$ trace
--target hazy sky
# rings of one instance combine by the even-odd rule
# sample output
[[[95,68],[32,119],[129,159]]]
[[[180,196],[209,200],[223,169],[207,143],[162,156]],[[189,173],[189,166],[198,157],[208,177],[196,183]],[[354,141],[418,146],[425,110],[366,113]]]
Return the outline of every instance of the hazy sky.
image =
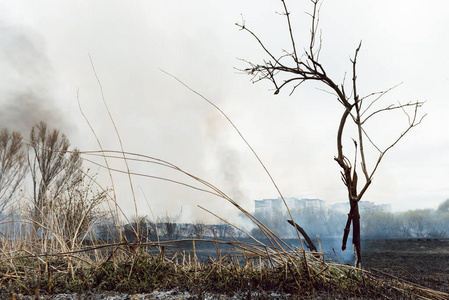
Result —
[[[269,82],[252,84],[249,77],[235,70],[247,66],[240,58],[260,63],[266,57],[256,41],[233,24],[244,19],[246,26],[258,34],[277,55],[284,49],[290,51],[285,18],[276,13],[282,10],[281,1],[205,1],[119,1],[111,0],[43,1],[17,0],[0,2],[0,126],[26,131],[34,123],[43,120],[65,132],[73,145],[85,150],[98,150],[98,145],[78,109],[77,90],[81,105],[105,148],[119,150],[119,144],[102,103],[100,90],[89,60],[90,53],[103,88],[104,95],[121,136],[125,150],[164,159],[214,184],[251,211],[255,199],[278,197],[276,191],[252,154],[221,115],[202,99],[159,70],[163,69],[179,78],[222,108],[236,124],[267,166],[285,196],[321,198],[331,203],[347,201],[345,188],[340,180],[339,167],[333,159],[336,153],[336,130],[342,110],[334,97],[320,90],[323,86],[309,83],[302,86],[290,97],[287,89],[275,97]],[[449,84],[448,1],[379,1],[333,0],[324,2],[321,10],[322,48],[322,64],[338,84],[351,69],[350,59],[361,39],[363,43],[358,59],[359,94],[364,95],[404,83],[385,97],[385,102],[427,101],[421,112],[428,114],[423,123],[407,135],[384,159],[364,200],[391,204],[395,210],[434,208],[449,196],[449,103],[446,88]],[[196,205],[200,204],[226,218],[232,218],[237,213],[220,199],[200,192],[152,179],[140,178],[133,181],[140,215],[151,215],[147,202],[156,214],[178,214],[182,210],[185,221],[205,217]],[[312,8],[310,1],[302,0],[290,4],[299,49],[308,45],[310,18],[304,13]],[[370,130],[384,146],[407,125],[407,116],[400,114],[379,120]],[[117,193],[123,209],[130,214],[135,210],[126,177],[116,176]],[[133,171],[185,180],[162,168],[141,163],[129,165]],[[108,185],[104,171],[94,167],[104,184]],[[118,161],[112,166],[124,168]]]

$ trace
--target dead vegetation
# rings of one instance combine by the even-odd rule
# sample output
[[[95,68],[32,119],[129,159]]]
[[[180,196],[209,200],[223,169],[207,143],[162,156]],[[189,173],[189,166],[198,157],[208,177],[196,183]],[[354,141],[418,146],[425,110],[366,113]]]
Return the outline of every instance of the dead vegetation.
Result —
[[[326,260],[324,254],[307,252],[300,249],[283,250],[279,247],[263,245],[258,243],[243,243],[238,241],[204,240],[208,242],[229,244],[233,246],[233,254],[218,252],[206,262],[199,261],[195,251],[189,253],[175,249],[178,241],[139,243],[124,243],[101,245],[94,245],[73,251],[54,253],[31,253],[25,249],[18,249],[14,251],[1,251],[0,283],[2,296],[10,295],[14,293],[41,296],[68,292],[82,294],[89,289],[99,293],[107,291],[130,294],[177,289],[199,296],[213,293],[231,296],[240,293],[263,296],[272,291],[298,299],[322,295],[345,298],[358,297],[381,299],[447,299],[448,294],[427,289],[393,278],[386,278],[352,266],[336,264]],[[194,244],[200,242],[200,238],[187,241]]]

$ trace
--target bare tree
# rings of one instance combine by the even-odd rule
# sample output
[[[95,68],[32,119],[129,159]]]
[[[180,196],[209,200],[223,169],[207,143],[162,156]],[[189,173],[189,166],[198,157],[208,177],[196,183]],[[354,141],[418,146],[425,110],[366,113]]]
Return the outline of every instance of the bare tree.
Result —
[[[357,266],[361,266],[360,225],[360,217],[358,203],[372,182],[373,176],[385,154],[401,140],[403,136],[420,123],[423,117],[418,117],[418,110],[424,103],[419,101],[406,103],[391,104],[376,108],[379,101],[390,89],[362,96],[358,95],[356,65],[361,43],[356,48],[354,56],[350,61],[352,65],[352,79],[350,83],[337,84],[328,74],[319,59],[322,46],[321,37],[318,31],[320,0],[311,0],[313,7],[312,13],[309,14],[311,18],[310,39],[302,54],[298,49],[292,27],[290,14],[285,1],[281,0],[283,7],[282,15],[286,17],[287,25],[286,31],[290,41],[289,50],[284,50],[283,54],[277,57],[273,53],[257,35],[247,28],[244,22],[236,25],[253,36],[265,52],[268,58],[260,64],[248,62],[250,66],[242,71],[253,76],[253,82],[267,79],[275,86],[274,94],[278,94],[283,88],[291,87],[290,96],[302,83],[310,81],[324,84],[337,99],[343,108],[341,117],[337,129],[337,153],[335,160],[341,168],[341,178],[347,189],[350,206],[350,210],[343,235],[342,250],[345,250],[351,224],[353,229],[353,241]],[[385,147],[380,147],[367,132],[366,125],[381,113],[388,111],[403,111],[408,119],[408,124],[398,136]],[[344,136],[349,134],[346,127],[347,123],[355,124],[356,134],[352,137],[353,147],[343,148]],[[370,169],[367,164],[366,144],[370,144],[377,153]],[[354,149],[351,155],[353,159],[348,158],[347,149]],[[360,165],[356,162],[359,157]],[[361,172],[362,176],[357,175]]]
[[[40,224],[42,220],[41,216],[50,205],[53,198],[57,198],[59,195],[70,187],[75,185],[82,180],[82,175],[81,166],[82,162],[78,150],[69,151],[70,144],[66,136],[55,129],[52,131],[48,130],[46,122],[41,122],[32,127],[30,135],[30,144],[31,150],[28,157],[28,161],[31,173],[33,185],[33,217],[35,224]],[[51,197],[48,196],[51,191]]]
[[[22,136],[20,132],[16,131],[10,132],[5,128],[0,131],[0,214],[2,214],[13,198],[13,197],[20,186],[28,170],[26,163],[26,155],[23,148]]]

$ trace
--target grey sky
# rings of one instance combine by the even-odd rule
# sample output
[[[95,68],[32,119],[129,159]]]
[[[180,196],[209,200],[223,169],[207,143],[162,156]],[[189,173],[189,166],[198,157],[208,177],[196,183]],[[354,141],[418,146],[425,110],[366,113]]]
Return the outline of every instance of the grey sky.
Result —
[[[264,54],[254,39],[233,24],[244,19],[247,26],[257,33],[276,54],[289,47],[285,19],[276,13],[282,10],[281,1],[110,1],[38,1],[24,0],[0,2],[1,125],[21,129],[43,118],[66,132],[73,145],[85,150],[98,149],[94,138],[78,111],[77,90],[84,110],[106,149],[120,149],[102,103],[100,91],[89,61],[91,55],[107,101],[124,143],[125,150],[168,160],[221,188],[251,211],[254,199],[278,197],[275,190],[250,152],[225,120],[205,102],[158,69],[168,71],[220,106],[237,125],[268,167],[285,196],[316,197],[332,203],[346,201],[346,192],[340,178],[338,165],[334,162],[336,129],[341,109],[334,97],[316,89],[323,86],[306,84],[289,97],[287,90],[275,97],[268,81],[252,85],[247,77],[233,69],[247,67],[239,58],[260,62]],[[411,132],[384,160],[365,199],[379,203],[391,203],[394,209],[435,207],[449,196],[449,103],[445,89],[448,85],[449,22],[447,1],[371,1],[324,1],[321,12],[321,25],[323,42],[322,63],[335,81],[341,82],[351,67],[350,60],[359,42],[363,40],[358,69],[359,93],[363,95],[404,83],[389,94],[385,100],[405,102],[427,100],[422,112],[428,114],[423,124]],[[195,205],[200,204],[228,218],[236,213],[221,200],[198,192],[148,179],[135,179],[140,215],[150,215],[143,193],[156,214],[183,212],[190,220],[205,217]],[[304,13],[312,8],[308,0],[290,3],[298,44],[307,46],[310,18]],[[372,132],[383,140],[394,137],[388,133],[398,125],[406,126],[406,117],[399,115],[379,122]],[[119,199],[127,213],[133,212],[131,195],[124,178],[117,176]],[[171,175],[164,170],[140,164],[130,166],[135,170],[159,176]]]

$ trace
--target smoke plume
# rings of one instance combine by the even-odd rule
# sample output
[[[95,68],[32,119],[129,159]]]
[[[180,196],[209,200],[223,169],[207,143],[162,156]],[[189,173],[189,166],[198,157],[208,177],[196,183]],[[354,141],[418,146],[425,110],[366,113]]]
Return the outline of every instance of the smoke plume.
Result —
[[[26,138],[32,126],[40,121],[45,121],[51,127],[56,128],[66,133],[71,127],[65,120],[52,94],[55,88],[54,72],[45,50],[45,41],[39,34],[28,28],[11,26],[0,23],[0,67],[1,71],[0,76],[0,116],[0,128],[6,127],[12,130],[19,130]]]

